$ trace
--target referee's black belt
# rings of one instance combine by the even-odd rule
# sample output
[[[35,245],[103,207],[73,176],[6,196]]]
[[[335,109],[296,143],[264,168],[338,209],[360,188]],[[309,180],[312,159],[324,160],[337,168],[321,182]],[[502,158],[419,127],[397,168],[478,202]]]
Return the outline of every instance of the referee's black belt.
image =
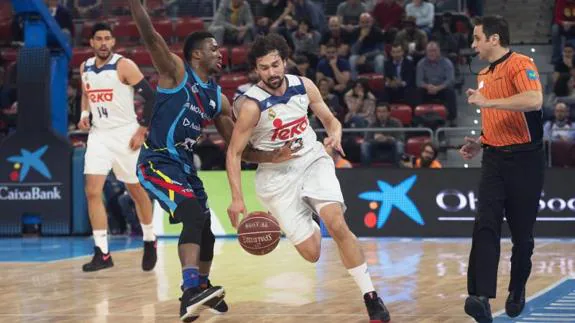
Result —
[[[519,144],[503,146],[493,146],[485,144],[482,144],[483,149],[486,151],[504,153],[510,153],[527,152],[541,150],[543,147],[543,141],[537,141],[523,144]]]

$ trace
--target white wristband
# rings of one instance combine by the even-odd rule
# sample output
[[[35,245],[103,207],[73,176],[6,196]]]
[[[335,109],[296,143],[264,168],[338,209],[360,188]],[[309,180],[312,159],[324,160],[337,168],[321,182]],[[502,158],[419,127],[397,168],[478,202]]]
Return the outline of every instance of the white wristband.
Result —
[[[90,111],[87,111],[85,110],[81,112],[81,116],[80,119],[87,118],[89,118],[90,115]]]

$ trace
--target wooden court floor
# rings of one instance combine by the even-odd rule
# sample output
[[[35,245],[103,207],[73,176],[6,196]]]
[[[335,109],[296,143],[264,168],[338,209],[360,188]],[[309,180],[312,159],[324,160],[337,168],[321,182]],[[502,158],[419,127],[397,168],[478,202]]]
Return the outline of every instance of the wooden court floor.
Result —
[[[141,249],[113,253],[114,268],[94,273],[82,273],[81,266],[89,257],[41,263],[0,263],[0,322],[178,322],[180,272],[176,240],[165,240],[158,243],[159,257],[157,267],[153,272],[143,273],[140,268]],[[369,322],[359,290],[340,263],[336,247],[332,240],[324,239],[322,243],[322,256],[317,264],[306,263],[289,243],[283,239],[275,251],[266,256],[259,257],[246,254],[234,239],[218,239],[216,246],[216,256],[211,277],[213,283],[226,287],[230,312],[224,315],[214,315],[205,311],[197,322],[252,322],[256,323],[311,322]],[[393,323],[416,322],[471,323],[462,308],[466,292],[466,271],[470,239],[366,239],[361,241],[377,289],[390,309]],[[533,261],[533,270],[527,293],[532,295],[567,276],[575,277],[575,260],[573,242],[556,240],[537,240]],[[503,242],[499,274],[498,299],[492,302],[493,313],[504,308],[509,271],[510,242]]]

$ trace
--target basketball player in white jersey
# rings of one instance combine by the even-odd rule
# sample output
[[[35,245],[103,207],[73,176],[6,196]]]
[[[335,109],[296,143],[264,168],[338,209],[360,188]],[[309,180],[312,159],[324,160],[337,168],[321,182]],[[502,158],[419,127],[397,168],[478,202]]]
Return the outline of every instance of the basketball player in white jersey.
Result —
[[[311,128],[307,116],[309,107],[323,124],[329,137],[325,140],[328,146],[342,153],[341,142],[342,126],[326,106],[318,89],[308,78],[285,74],[288,46],[284,38],[276,34],[270,34],[256,40],[249,54],[249,61],[261,80],[235,102],[234,111],[236,121],[227,153],[226,164],[232,195],[232,201],[228,213],[233,226],[237,227],[240,220],[240,214],[245,215],[246,211],[241,187],[240,164],[242,153],[248,143],[255,149],[267,151],[274,150],[291,140],[298,139],[301,148],[296,154],[300,157],[277,164],[259,163],[256,175],[256,193],[261,202],[278,220],[286,236],[294,245],[303,258],[312,263],[319,261],[321,238],[320,228],[312,218],[313,212],[320,216],[338,247],[342,262],[361,290],[371,322],[389,322],[391,316],[374,289],[358,239],[348,228],[343,215],[345,206],[332,158],[327,153]]]
[[[93,27],[90,43],[96,55],[82,63],[80,69],[83,89],[81,118],[77,127],[83,130],[90,129],[85,157],[84,173],[86,177],[85,189],[87,198],[89,215],[95,243],[93,260],[83,266],[83,271],[90,272],[112,267],[113,263],[108,247],[107,232],[107,214],[102,200],[103,186],[110,171],[113,170],[116,178],[124,183],[135,204],[136,212],[142,226],[144,245],[144,251],[142,261],[142,270],[148,271],[153,269],[157,261],[156,242],[152,222],[152,203],[146,191],[140,186],[136,171],[140,147],[146,138],[147,128],[154,104],[154,92],[134,62],[113,52],[115,41],[109,25],[100,23]],[[138,92],[145,100],[143,117],[139,125],[134,108],[134,92]]]

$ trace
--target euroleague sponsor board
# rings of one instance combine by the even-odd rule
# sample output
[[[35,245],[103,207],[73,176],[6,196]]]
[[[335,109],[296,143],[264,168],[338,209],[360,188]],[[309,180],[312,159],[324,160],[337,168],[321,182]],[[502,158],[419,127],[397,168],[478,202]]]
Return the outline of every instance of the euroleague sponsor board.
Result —
[[[337,172],[347,207],[346,220],[351,229],[356,235],[366,237],[395,236],[424,237],[470,237],[472,233],[473,223],[477,210],[480,169],[342,169]],[[535,229],[536,236],[545,237],[575,237],[575,171],[567,169],[547,169],[545,173],[545,182],[539,203],[539,212]],[[502,235],[510,236],[507,226],[504,222]]]

